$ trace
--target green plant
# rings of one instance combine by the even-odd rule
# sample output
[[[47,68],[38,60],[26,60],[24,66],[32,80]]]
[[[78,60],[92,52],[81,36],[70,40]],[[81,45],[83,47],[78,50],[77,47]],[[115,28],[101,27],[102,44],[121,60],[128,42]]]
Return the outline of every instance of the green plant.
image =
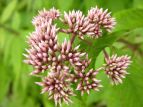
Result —
[[[89,94],[91,90],[99,91],[99,88],[103,86],[100,84],[100,80],[96,79],[96,75],[102,70],[106,71],[105,72],[112,81],[112,84],[116,84],[122,83],[122,79],[128,74],[126,70],[128,66],[131,62],[129,57],[127,55],[119,57],[117,55],[109,56],[107,52],[103,49],[106,64],[95,70],[89,66],[95,60],[91,61],[88,57],[88,53],[79,51],[79,46],[73,47],[74,42],[76,37],[87,43],[93,44],[90,42],[86,42],[87,39],[85,39],[86,36],[98,39],[102,34],[102,29],[104,29],[110,33],[115,24],[115,19],[110,16],[110,13],[107,12],[108,10],[103,11],[103,9],[96,8],[92,8],[88,11],[88,15],[85,17],[81,11],[72,11],[68,13],[64,12],[64,18],[61,17],[59,11],[53,8],[48,11],[45,9],[39,12],[38,16],[34,17],[32,22],[35,27],[35,31],[31,33],[28,39],[29,48],[25,50],[28,52],[24,55],[27,59],[23,61],[26,63],[33,66],[34,70],[31,74],[42,78],[42,82],[37,82],[35,83],[43,87],[41,94],[42,93],[48,92],[49,99],[54,99],[56,107],[58,103],[61,107],[61,103],[63,102],[67,103],[72,102],[70,99],[71,96],[75,96],[74,91],[76,90],[80,91],[82,96],[86,92]],[[66,40],[61,44],[58,43],[58,33],[62,32],[71,36],[70,40]],[[59,28],[54,24],[56,20],[61,21],[64,26],[63,28]]]
[[[124,80],[123,83],[117,86],[109,84],[109,80],[102,70],[97,76],[96,75],[97,79],[102,80],[100,83],[105,87],[100,88],[100,92],[91,91],[89,95],[85,94],[81,97],[78,95],[70,98],[74,102],[69,105],[62,103],[62,107],[126,107],[143,107],[143,92],[142,94],[143,85],[142,80],[143,82],[143,69],[142,65],[143,61],[143,37],[143,5],[142,0],[68,0],[68,2],[65,0],[4,0],[0,0],[0,93],[0,106],[3,107],[54,107],[53,100],[48,100],[46,94],[39,94],[41,88],[33,84],[36,81],[41,81],[41,79],[36,77],[29,76],[32,70],[31,66],[28,66],[22,62],[25,58],[23,57],[22,53],[26,53],[24,49],[28,47],[26,41],[26,37],[33,29],[31,22],[32,18],[36,15],[38,10],[42,10],[44,8],[49,9],[54,7],[60,10],[62,15],[64,11],[73,10],[81,10],[85,15],[91,7],[95,7],[97,5],[104,8],[104,9],[108,8],[112,12],[112,16],[115,18],[117,23],[115,29],[110,33],[103,33],[102,36],[97,39],[85,38],[87,42],[82,41],[76,38],[73,44],[73,48],[74,47],[80,44],[80,49],[88,53],[88,57],[93,59],[91,65],[90,63],[90,68],[97,69],[103,65],[104,61],[104,54],[102,50],[105,49],[110,56],[117,53],[120,56],[124,54],[131,56],[132,63],[127,70],[129,74]],[[69,36],[64,33],[58,33],[58,43],[64,43],[64,37],[67,41],[70,39]],[[57,27],[64,27],[61,23],[57,22]],[[78,90],[75,94],[79,94]],[[90,41],[92,45],[90,43],[86,43]]]

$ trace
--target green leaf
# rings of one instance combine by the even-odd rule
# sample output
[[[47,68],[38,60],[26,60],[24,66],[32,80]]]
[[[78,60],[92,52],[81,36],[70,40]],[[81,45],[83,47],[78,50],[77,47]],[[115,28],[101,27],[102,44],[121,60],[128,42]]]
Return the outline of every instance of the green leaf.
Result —
[[[68,105],[64,103],[63,102],[62,107],[87,107],[85,101],[77,99],[75,96],[72,100],[74,102],[69,104],[71,105]]]
[[[9,89],[10,80],[11,80],[10,76],[9,76],[11,73],[9,75],[8,71],[9,73],[8,69],[9,71],[9,67],[4,65],[3,62],[3,61],[0,57],[1,62],[0,63],[0,69],[1,73],[0,78],[0,87],[1,85],[0,90],[1,94],[0,95],[0,102],[3,101],[4,97],[6,96]]]
[[[60,10],[65,11],[69,9],[72,4],[74,0],[67,0],[69,1],[62,0],[58,0],[57,2]]]
[[[15,29],[19,29],[21,20],[20,14],[17,12],[15,12],[12,18],[12,28]]]
[[[52,99],[52,101],[50,100],[48,100],[48,96],[44,94],[43,95],[43,103],[45,107],[54,107],[55,105]]]
[[[85,8],[86,6],[86,11],[87,11],[92,7],[96,7],[97,3],[99,2],[95,0],[89,0],[91,1],[85,0],[84,2]]]
[[[132,5],[132,1],[131,0],[108,0],[108,1],[103,1],[102,5],[101,5],[102,7],[104,6],[105,8],[108,8],[112,13],[119,12],[119,11],[129,8]],[[115,5],[115,4],[118,4],[118,5]],[[104,5],[102,6],[102,5]],[[100,1],[100,0],[99,0]]]
[[[89,57],[93,59],[92,60],[90,66],[90,67],[94,68],[95,62],[98,55],[104,48],[110,46],[118,39],[122,36],[124,36],[124,32],[120,31],[119,32],[115,32],[108,35],[103,36],[97,39],[92,39],[88,38],[87,37],[86,41],[83,41],[82,40],[80,44],[81,46],[81,50],[82,50],[88,53]],[[90,45],[89,43],[85,42],[87,41],[91,43]]]
[[[3,53],[4,53],[4,58],[3,56],[4,63],[8,64],[7,63],[7,62],[10,58],[11,54],[11,50],[12,50],[11,46],[14,36],[10,36],[8,40],[5,40]],[[9,33],[5,32],[8,36],[9,35]],[[6,39],[7,36],[5,35],[4,35]]]
[[[101,51],[97,57],[95,63],[95,68],[97,69],[102,66],[103,66],[104,62],[104,53]],[[107,53],[110,54],[110,48],[107,47],[106,50]]]
[[[1,22],[4,23],[11,18],[11,16],[13,12],[17,5],[17,0],[14,0],[10,2],[4,10],[1,17]]]
[[[23,56],[25,45],[25,43],[24,38],[23,40],[20,36],[16,36],[12,38],[12,40],[10,48],[11,48],[10,57],[9,61],[13,68],[15,77],[15,81],[18,83],[20,81],[18,81],[20,77],[22,64],[23,64]],[[13,34],[12,36],[14,36]]]
[[[111,86],[109,90],[108,90],[109,92],[107,100],[108,103],[107,103],[109,107],[142,107],[143,105],[143,96],[142,98],[143,94],[143,90],[142,92],[143,86],[143,69],[142,62],[137,59],[139,58],[135,57],[133,60],[133,62],[129,68],[128,71],[131,74],[129,75],[128,75],[124,81],[124,83],[118,86]]]
[[[49,9],[54,7],[57,8],[57,1],[59,0],[41,0],[43,4],[43,7],[48,7]]]
[[[81,44],[81,49],[87,52],[88,53],[90,58],[92,58],[92,61],[90,66],[93,67],[94,67],[95,62],[96,58],[100,52],[102,50],[106,47],[110,46],[117,40],[121,37],[124,36],[127,31],[127,30],[131,30],[141,27],[143,27],[143,23],[141,23],[143,18],[143,10],[141,9],[131,9],[129,10],[124,11],[120,12],[119,12],[116,14],[115,15],[117,22],[117,26],[115,30],[114,29],[113,33],[107,35],[103,35],[103,36],[95,40],[95,39],[86,38],[88,39],[85,41],[89,41],[93,44],[92,45],[83,41],[79,44]],[[91,45],[90,47],[88,46]]]
[[[115,28],[114,33],[115,31],[126,30],[130,30],[138,28],[143,27],[143,9],[127,9],[129,10],[124,10],[120,12],[118,12],[113,16],[115,17],[117,22],[116,29]]]
[[[71,39],[68,37],[70,36],[64,33],[59,33],[58,36],[58,41],[61,45],[63,43],[65,39],[67,40]]]
[[[6,37],[5,38],[6,32],[4,30],[0,28],[0,35],[1,33],[0,40],[0,49],[3,49],[5,45]]]
[[[134,4],[133,2],[134,7],[138,8],[142,8],[143,10],[143,0],[134,0]]]
[[[32,3],[32,2],[31,0],[31,5],[33,5],[33,7],[35,10],[38,9],[44,8],[42,6],[43,2],[42,4],[43,1],[42,0],[38,0],[34,2],[34,6]]]

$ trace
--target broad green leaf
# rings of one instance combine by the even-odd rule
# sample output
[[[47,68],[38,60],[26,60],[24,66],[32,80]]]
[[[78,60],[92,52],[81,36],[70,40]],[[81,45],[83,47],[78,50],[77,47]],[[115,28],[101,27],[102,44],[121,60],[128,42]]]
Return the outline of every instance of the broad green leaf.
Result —
[[[64,103],[63,102],[62,107],[87,107],[86,102],[85,104],[85,100],[84,102],[81,98],[81,100],[76,98],[75,96],[74,98],[72,98],[73,103],[71,103],[68,105]]]
[[[85,0],[84,2],[85,8],[86,6],[86,11],[87,11],[92,7],[96,7],[98,2],[97,0],[89,0],[91,1]]]
[[[64,33],[59,33],[58,36],[58,41],[61,45],[64,41],[65,40],[67,40],[67,42],[70,38],[70,36]]]
[[[47,107],[54,107],[55,106],[54,102],[48,99],[48,95],[43,94],[43,100],[42,98],[44,106]]]
[[[21,32],[25,31],[24,30],[28,30],[29,32],[33,32],[31,31],[35,28],[32,26],[31,20],[32,22],[32,19],[35,15],[30,12],[27,12],[25,11],[20,13],[21,18],[21,22],[20,25],[21,23],[21,28],[27,28],[29,29],[25,29],[23,30],[24,29],[20,29],[22,30]],[[36,15],[38,13],[36,10]],[[26,35],[21,34],[24,36]],[[32,28],[33,28],[33,29],[32,30]],[[28,35],[28,32],[27,33]]]
[[[67,0],[69,1],[61,0],[57,0],[58,6],[61,11],[65,11],[69,9],[72,5],[74,1],[75,0]]]
[[[96,58],[101,50],[103,50],[105,47],[110,46],[117,40],[123,36],[125,35],[126,30],[132,30],[136,28],[142,27],[143,26],[143,22],[142,24],[141,22],[143,18],[143,13],[142,15],[143,10],[141,9],[130,9],[132,10],[128,10],[120,12],[119,12],[116,14],[115,15],[117,22],[117,26],[113,33],[107,35],[103,35],[102,37],[95,40],[89,39],[89,37],[86,41],[90,41],[92,44],[93,45],[89,47],[90,44],[85,42],[85,41],[83,41],[81,42],[81,46],[82,50],[85,50],[89,55],[91,59],[92,57],[92,62],[90,66],[92,66],[93,67],[95,63]],[[133,13],[135,14],[132,14]]]
[[[143,0],[133,0],[133,6],[136,8],[142,8],[143,10]]]
[[[56,2],[59,0],[42,0],[43,6],[43,7],[48,8],[53,8],[53,7],[57,8],[58,3]]]
[[[18,106],[23,107],[39,107],[38,103],[32,100],[34,99],[30,96],[27,96],[26,100],[25,98],[24,98],[19,94],[20,95],[14,94],[16,95],[11,96],[11,98],[6,100],[8,100],[8,103],[4,104],[2,104],[6,107],[14,107]]]
[[[108,9],[113,13],[115,13],[125,9],[131,7],[132,3],[130,0],[107,0],[109,1],[105,0],[89,0],[91,1],[85,0],[84,3],[86,4],[84,4],[87,10],[86,11],[92,7],[94,7],[98,6],[99,8]],[[114,5],[114,4],[118,4],[119,5]]]
[[[102,69],[97,75],[97,79],[101,80],[101,83],[103,87],[99,89],[101,90],[99,92],[91,91],[91,92],[88,96],[87,100],[86,101],[87,105],[91,106],[95,106],[100,104],[102,106],[103,104],[103,106],[107,104],[104,104],[104,99],[107,93],[106,92],[106,91],[109,86],[109,82],[110,84],[109,80],[106,75],[104,71]],[[95,69],[100,68],[98,67],[102,67],[105,62],[104,61],[104,55],[102,51],[101,51],[97,57],[95,63]],[[110,53],[110,49],[108,48],[106,48],[106,50],[108,53],[109,55]]]
[[[125,82],[121,85],[117,86],[111,86],[109,90],[108,89],[109,93],[107,100],[107,105],[110,107],[142,107],[143,105],[143,96],[142,98],[143,94],[143,90],[142,92],[143,86],[143,69],[142,62],[137,59],[139,58],[135,57],[132,64],[131,65],[128,70],[128,73],[129,71],[130,75],[128,75],[124,81]]]
[[[10,47],[11,48],[11,52],[9,60],[8,64],[9,63],[11,65],[12,65],[14,76],[14,81],[13,79],[14,83],[14,88],[13,86],[15,92],[18,86],[19,87],[21,75],[21,69],[23,62],[23,58],[24,46],[25,44],[24,43],[25,41],[21,38],[17,36],[16,36],[12,39],[14,40],[10,43],[12,43]]]
[[[0,35],[1,33],[0,40],[0,49],[4,50],[3,49],[5,44],[6,39],[5,34],[6,36],[6,32],[4,31],[5,30],[0,28]]]
[[[113,13],[119,12],[128,8],[132,6],[132,1],[130,0],[109,0],[107,1],[103,1],[102,5],[104,5],[101,7],[107,8]],[[119,5],[114,5],[117,4]],[[99,1],[100,1],[101,0],[99,0]]]
[[[143,27],[143,9],[127,9],[129,10],[124,10],[120,12],[118,12],[115,14],[114,15],[115,19],[116,17],[117,24],[115,29],[114,32],[116,31],[125,30],[130,30],[138,28]]]
[[[101,51],[97,57],[95,63],[95,69],[97,69],[101,67],[102,65],[103,67],[104,62],[105,64],[104,59],[104,53]],[[106,47],[108,48],[105,49],[108,54],[110,55],[110,48]]]
[[[16,7],[17,3],[17,0],[14,0],[12,1],[7,5],[2,14],[1,19],[2,24],[3,23],[10,19],[13,12]]]
[[[0,63],[0,73],[1,71],[0,80],[0,93],[1,91],[0,98],[0,102],[3,101],[8,92],[9,88],[9,86],[11,79],[9,75],[10,75],[12,74],[8,72],[10,71],[8,71],[10,67],[4,65],[3,60],[4,59],[0,58],[1,62]]]
[[[103,36],[97,39],[89,39],[91,38],[86,39],[86,41],[83,41],[79,44],[81,44],[81,50],[82,50],[88,53],[89,57],[92,58],[92,63],[91,61],[90,67],[94,68],[95,62],[98,55],[104,48],[112,45],[116,40],[120,38],[120,37],[126,35],[122,32],[114,32],[116,33],[111,33],[111,34]],[[89,41],[91,43],[88,43]],[[88,42],[86,42],[87,40]]]
[[[3,54],[4,52],[4,56],[3,59],[5,64],[7,64],[7,61],[10,59],[11,55],[11,50],[12,50],[11,46],[14,36],[10,36],[9,39],[5,40]],[[10,34],[6,32],[5,32],[8,36]],[[7,37],[5,34],[5,39]]]
[[[32,3],[31,1],[31,3],[33,6],[33,7],[35,10],[38,9],[45,8],[43,7],[42,6],[43,2],[42,4],[43,1],[42,0],[38,0],[34,2],[34,6]]]

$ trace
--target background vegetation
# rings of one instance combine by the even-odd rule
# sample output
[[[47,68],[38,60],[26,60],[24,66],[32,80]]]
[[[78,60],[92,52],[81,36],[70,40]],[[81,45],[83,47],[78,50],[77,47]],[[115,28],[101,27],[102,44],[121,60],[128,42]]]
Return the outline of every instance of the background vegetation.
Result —
[[[108,80],[104,73],[100,73],[98,76],[102,79],[102,83],[104,86],[100,92],[92,92],[89,96],[85,95],[81,97],[72,98],[74,103],[68,106],[63,103],[63,107],[143,107],[143,0],[0,0],[0,107],[54,107],[53,101],[49,101],[46,94],[42,95],[38,93],[40,93],[40,87],[34,84],[34,82],[39,80],[37,78],[29,76],[29,74],[33,69],[22,62],[24,58],[22,54],[25,52],[26,44],[26,37],[33,29],[31,22],[32,18],[36,15],[38,10],[40,10],[44,8],[48,9],[54,6],[62,11],[65,11],[73,9],[79,9],[86,13],[88,9],[92,6],[96,6],[103,7],[104,9],[108,8],[112,12],[113,16],[117,18],[117,25],[112,34],[104,34],[100,39],[92,41],[96,44],[94,48],[90,47],[83,43],[81,47],[88,51],[90,55],[93,59],[95,63],[92,66],[96,68],[104,63],[103,54],[101,51],[105,46],[109,53],[127,54],[132,56],[132,60],[133,62],[127,71],[130,73],[121,85],[115,86],[110,85]],[[62,40],[64,36],[58,39]]]

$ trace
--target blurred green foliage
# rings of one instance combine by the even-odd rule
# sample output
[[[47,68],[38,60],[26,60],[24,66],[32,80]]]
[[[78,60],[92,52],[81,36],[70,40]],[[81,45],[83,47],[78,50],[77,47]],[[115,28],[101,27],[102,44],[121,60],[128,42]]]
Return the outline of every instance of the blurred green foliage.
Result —
[[[76,97],[72,98],[74,103],[70,105],[63,104],[63,107],[143,107],[143,44],[143,0],[0,0],[0,107],[54,107],[54,103],[48,100],[47,94],[42,95],[38,93],[40,93],[40,87],[34,84],[35,81],[39,81],[37,78],[29,76],[29,74],[33,69],[22,62],[24,58],[22,54],[27,46],[25,40],[26,42],[26,37],[33,29],[31,22],[32,18],[36,15],[38,11],[44,8],[48,9],[52,7],[55,7],[61,10],[62,12],[74,9],[79,9],[86,13],[87,13],[88,9],[97,5],[104,8],[104,9],[108,8],[112,12],[113,16],[117,19],[117,25],[112,34],[105,34],[97,40],[90,40],[94,43],[94,47],[90,47],[85,43],[81,41],[78,41],[74,44],[81,44],[81,48],[88,52],[90,57],[92,58],[92,62],[91,66],[95,68],[103,64],[104,63],[103,54],[101,51],[104,48],[106,48],[110,54],[114,53],[131,55],[133,62],[127,71],[130,73],[124,81],[124,83],[118,86],[113,86],[109,84],[109,81],[102,71],[98,76],[102,81],[103,87],[100,92],[91,92],[90,96],[86,95],[82,97]],[[60,34],[59,39],[61,42],[66,35]]]

